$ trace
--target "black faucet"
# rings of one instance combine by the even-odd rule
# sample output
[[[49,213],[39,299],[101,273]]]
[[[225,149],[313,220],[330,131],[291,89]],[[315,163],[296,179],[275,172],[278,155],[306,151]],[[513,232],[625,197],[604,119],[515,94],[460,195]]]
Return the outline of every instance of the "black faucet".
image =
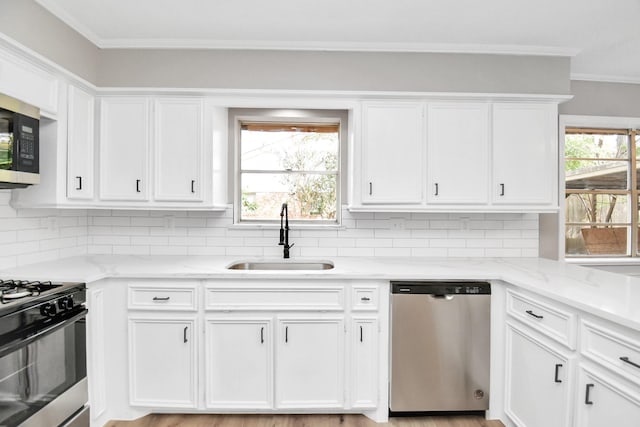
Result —
[[[280,214],[281,220],[280,234],[280,238],[279,245],[284,245],[284,258],[286,259],[290,258],[290,254],[289,249],[295,245],[293,244],[289,245],[289,235],[288,212],[288,208],[287,203],[283,203]],[[283,225],[283,219],[284,221],[284,228]]]

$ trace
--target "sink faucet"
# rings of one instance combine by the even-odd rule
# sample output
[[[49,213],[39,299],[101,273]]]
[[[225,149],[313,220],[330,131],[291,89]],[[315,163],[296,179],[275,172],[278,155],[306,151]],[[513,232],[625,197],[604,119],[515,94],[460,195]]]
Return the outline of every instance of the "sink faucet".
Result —
[[[280,214],[281,219],[280,234],[280,238],[279,245],[284,245],[284,258],[286,259],[290,258],[290,254],[289,249],[295,245],[293,244],[289,245],[289,235],[288,212],[288,208],[287,203],[283,203]],[[284,221],[284,228],[283,225],[283,219]]]

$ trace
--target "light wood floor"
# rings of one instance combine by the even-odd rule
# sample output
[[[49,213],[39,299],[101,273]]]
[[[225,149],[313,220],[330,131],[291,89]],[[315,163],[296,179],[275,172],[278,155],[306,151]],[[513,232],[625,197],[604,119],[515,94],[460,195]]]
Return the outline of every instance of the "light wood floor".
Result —
[[[500,421],[488,421],[478,416],[407,417],[399,417],[391,418],[389,423],[380,424],[374,422],[362,415],[200,415],[159,415],[154,414],[132,421],[110,421],[103,427],[335,427],[488,427],[505,427]]]

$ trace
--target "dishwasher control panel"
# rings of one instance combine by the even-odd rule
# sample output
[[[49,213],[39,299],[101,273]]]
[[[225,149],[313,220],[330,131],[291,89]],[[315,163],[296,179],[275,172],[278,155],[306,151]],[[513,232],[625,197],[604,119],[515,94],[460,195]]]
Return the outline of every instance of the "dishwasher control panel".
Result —
[[[480,281],[427,281],[391,281],[391,292],[394,294],[420,294],[443,295],[486,295],[491,294],[491,288],[489,283]]]

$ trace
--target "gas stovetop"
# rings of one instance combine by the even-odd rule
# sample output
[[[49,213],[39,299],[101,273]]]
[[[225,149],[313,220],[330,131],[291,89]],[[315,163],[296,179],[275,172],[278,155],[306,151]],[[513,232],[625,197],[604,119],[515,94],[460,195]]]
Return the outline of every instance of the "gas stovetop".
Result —
[[[57,300],[85,288],[84,283],[64,282],[38,281],[21,280],[0,279],[0,318],[14,312],[22,310],[27,307],[40,304],[48,300]]]

